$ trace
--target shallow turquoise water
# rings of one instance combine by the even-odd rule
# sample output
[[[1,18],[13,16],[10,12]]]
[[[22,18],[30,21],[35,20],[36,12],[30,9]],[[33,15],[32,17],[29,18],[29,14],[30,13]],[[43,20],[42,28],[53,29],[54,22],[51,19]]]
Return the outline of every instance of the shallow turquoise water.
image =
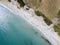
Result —
[[[37,30],[37,29],[33,27],[23,19],[20,17],[12,13],[8,10],[2,6],[0,4],[0,45],[49,45],[49,43],[44,40],[41,35]]]

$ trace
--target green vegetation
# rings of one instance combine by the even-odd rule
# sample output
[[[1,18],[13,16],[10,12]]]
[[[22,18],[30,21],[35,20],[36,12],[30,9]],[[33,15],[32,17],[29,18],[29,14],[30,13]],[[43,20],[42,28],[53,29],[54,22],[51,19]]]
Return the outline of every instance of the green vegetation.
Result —
[[[52,24],[52,21],[45,16],[42,12],[36,11],[34,12],[38,15],[36,16],[43,16],[44,18],[44,20],[48,26],[49,25]]]
[[[58,14],[58,18],[60,18],[60,11],[59,9],[57,16]]]
[[[52,24],[52,21],[46,17],[44,20],[47,24],[48,25]]]
[[[24,0],[17,0],[17,1],[20,5],[22,7],[26,4],[22,1]],[[10,2],[11,2],[11,0],[7,0]]]
[[[41,2],[42,2],[42,0],[38,0]]]
[[[36,11],[34,12],[38,15],[36,16],[43,16],[44,18],[44,14],[38,11]]]
[[[7,0],[10,2],[11,2],[11,0]]]
[[[60,26],[56,25],[54,27],[55,32],[58,32],[59,37],[60,35]]]
[[[60,35],[60,23],[58,23],[58,24],[54,26],[55,31],[58,32],[59,37]],[[57,16],[59,19],[60,22],[60,9],[57,14]]]
[[[26,4],[22,1],[24,0],[17,0],[17,1],[20,5],[22,7]]]

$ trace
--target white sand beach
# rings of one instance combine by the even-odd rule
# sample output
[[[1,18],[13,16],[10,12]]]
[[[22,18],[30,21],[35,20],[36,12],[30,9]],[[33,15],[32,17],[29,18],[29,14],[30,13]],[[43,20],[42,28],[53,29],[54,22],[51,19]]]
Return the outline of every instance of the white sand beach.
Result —
[[[38,31],[42,32],[43,35],[44,35],[44,37],[46,37],[51,42],[52,45],[60,45],[60,37],[58,36],[57,32],[54,31],[54,29],[53,29],[53,24],[52,24],[49,26],[45,23],[45,21],[44,21],[43,17],[41,16],[40,17],[36,16],[36,14],[35,13],[34,10],[31,8],[29,10],[26,10],[26,6],[25,7],[22,7],[19,9],[17,7],[17,6],[11,3],[8,2],[5,2],[3,3],[3,1],[0,1],[1,2],[0,4],[3,3],[2,5],[4,6],[4,5],[7,5],[5,6],[6,8],[8,7],[10,11],[11,11],[24,19],[23,19],[26,20],[27,22],[39,30]],[[3,4],[5,4],[3,5]],[[6,7],[6,6],[8,6]]]

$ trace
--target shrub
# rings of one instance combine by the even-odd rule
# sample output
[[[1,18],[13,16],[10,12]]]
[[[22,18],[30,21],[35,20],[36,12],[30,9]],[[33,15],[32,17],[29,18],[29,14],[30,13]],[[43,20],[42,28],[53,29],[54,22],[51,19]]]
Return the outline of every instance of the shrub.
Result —
[[[60,35],[60,29],[56,24],[54,27],[55,32],[58,32],[58,35]]]
[[[49,25],[52,24],[52,21],[45,16],[42,12],[36,11],[35,12],[37,16],[43,16],[44,18],[44,20],[48,26]]]
[[[7,0],[10,2],[11,2],[11,0]]]
[[[48,25],[52,24],[52,21],[46,17],[44,20],[47,24]]]
[[[58,18],[60,18],[60,11],[59,9],[57,16],[58,14]]]
[[[44,16],[44,14],[38,11],[35,11],[36,15],[39,16]]]
[[[24,0],[17,0],[17,1],[20,5],[22,7],[26,4],[22,1]]]

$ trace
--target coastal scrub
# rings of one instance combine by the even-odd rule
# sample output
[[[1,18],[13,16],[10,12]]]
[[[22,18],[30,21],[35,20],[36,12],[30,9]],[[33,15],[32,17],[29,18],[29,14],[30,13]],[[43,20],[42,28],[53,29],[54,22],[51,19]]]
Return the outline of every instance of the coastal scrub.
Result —
[[[45,16],[42,12],[36,11],[35,12],[37,16],[43,16],[44,18],[44,20],[48,26],[49,25],[52,24],[52,21]]]

